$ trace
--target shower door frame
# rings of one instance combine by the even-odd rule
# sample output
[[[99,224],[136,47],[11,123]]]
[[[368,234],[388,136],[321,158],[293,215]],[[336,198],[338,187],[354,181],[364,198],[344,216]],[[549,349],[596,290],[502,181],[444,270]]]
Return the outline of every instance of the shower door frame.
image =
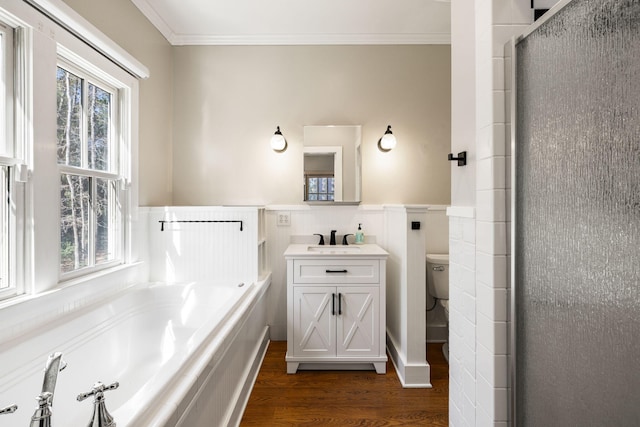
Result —
[[[516,397],[517,376],[516,372],[517,358],[517,314],[516,299],[518,287],[516,279],[517,273],[516,259],[517,223],[516,189],[517,177],[516,163],[517,149],[517,76],[517,53],[516,46],[566,6],[574,0],[560,0],[522,34],[511,39],[504,47],[505,59],[510,58],[510,68],[504,71],[510,82],[511,91],[509,101],[511,107],[509,112],[510,130],[509,136],[511,161],[510,183],[511,187],[510,192],[511,199],[510,206],[511,235],[510,242],[510,285],[509,312],[510,316],[509,347],[510,354],[508,370],[509,382],[511,389],[509,395],[509,412],[510,425],[517,426],[517,401]]]

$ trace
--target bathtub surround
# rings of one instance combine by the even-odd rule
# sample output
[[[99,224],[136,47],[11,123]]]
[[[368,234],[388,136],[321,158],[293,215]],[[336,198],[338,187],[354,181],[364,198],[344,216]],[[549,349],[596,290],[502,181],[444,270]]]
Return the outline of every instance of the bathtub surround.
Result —
[[[48,355],[55,351],[61,352],[68,366],[58,377],[51,425],[86,425],[91,419],[92,405],[80,405],[74,398],[98,380],[119,381],[119,388],[106,396],[106,406],[119,426],[166,426],[202,427],[214,425],[237,425],[268,342],[268,327],[266,323],[266,292],[269,285],[267,281],[240,287],[236,284],[218,285],[207,283],[138,285],[93,305],[58,318],[45,329],[30,332],[0,348],[3,362],[0,373],[2,396],[14,396],[19,409],[10,420],[11,425],[28,425],[34,405],[33,398],[42,383],[42,366]]]

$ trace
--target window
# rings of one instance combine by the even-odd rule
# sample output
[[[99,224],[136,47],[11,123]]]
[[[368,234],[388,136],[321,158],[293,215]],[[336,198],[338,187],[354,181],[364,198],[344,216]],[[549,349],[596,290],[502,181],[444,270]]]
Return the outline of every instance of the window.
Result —
[[[3,164],[0,168],[0,194],[2,197],[2,202],[0,205],[0,225],[1,229],[0,233],[0,291],[8,290],[11,286],[9,263],[9,245],[10,241],[9,236],[10,225],[9,216],[8,203],[4,202],[8,199],[9,191],[8,180],[10,175],[10,171],[8,167]]]
[[[306,188],[307,192],[305,200],[314,201],[334,201],[334,193],[335,181],[333,176],[308,175],[305,177],[306,181]]]
[[[16,251],[15,226],[16,202],[13,194],[15,170],[20,163],[16,157],[16,150],[13,135],[13,109],[14,101],[13,92],[14,80],[13,61],[14,57],[13,36],[13,29],[0,22],[0,199],[0,300],[19,293],[15,278],[15,271],[16,261],[14,255]]]
[[[123,223],[120,191],[123,179],[119,157],[117,108],[118,104],[118,91],[103,81],[66,63],[61,63],[57,69],[57,152],[60,171],[60,272],[66,274],[81,271],[93,270],[121,262],[123,242]]]

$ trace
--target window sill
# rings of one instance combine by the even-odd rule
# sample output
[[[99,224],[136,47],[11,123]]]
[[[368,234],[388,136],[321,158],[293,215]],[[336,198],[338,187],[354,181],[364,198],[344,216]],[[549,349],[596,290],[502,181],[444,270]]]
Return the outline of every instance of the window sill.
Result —
[[[138,277],[135,270],[144,263],[136,262],[107,269],[78,278],[59,283],[57,287],[39,293],[22,295],[0,302],[0,324],[4,325],[0,331],[0,343],[13,339],[38,328],[44,327],[55,320],[72,312],[110,297],[139,282]]]
[[[140,266],[143,263],[139,261],[127,264],[122,264],[84,275],[80,277],[76,277],[68,280],[60,281],[56,287],[45,291],[31,294],[28,293],[14,296],[0,302],[0,310],[41,298],[45,298],[63,290],[82,285],[95,280]]]
[[[89,273],[79,276],[59,281],[57,287],[53,289],[64,289],[75,286],[84,284],[84,283],[105,277],[113,274],[140,266],[142,262],[138,261],[133,263],[119,264],[115,266],[105,268]]]

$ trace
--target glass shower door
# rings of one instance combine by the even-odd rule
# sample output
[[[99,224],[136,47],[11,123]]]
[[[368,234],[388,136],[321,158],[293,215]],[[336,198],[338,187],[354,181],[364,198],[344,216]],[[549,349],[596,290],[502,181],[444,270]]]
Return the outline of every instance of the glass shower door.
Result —
[[[640,0],[572,0],[516,43],[515,52],[516,76],[515,205],[514,269],[515,339],[515,419],[517,426],[640,426],[640,306]]]

